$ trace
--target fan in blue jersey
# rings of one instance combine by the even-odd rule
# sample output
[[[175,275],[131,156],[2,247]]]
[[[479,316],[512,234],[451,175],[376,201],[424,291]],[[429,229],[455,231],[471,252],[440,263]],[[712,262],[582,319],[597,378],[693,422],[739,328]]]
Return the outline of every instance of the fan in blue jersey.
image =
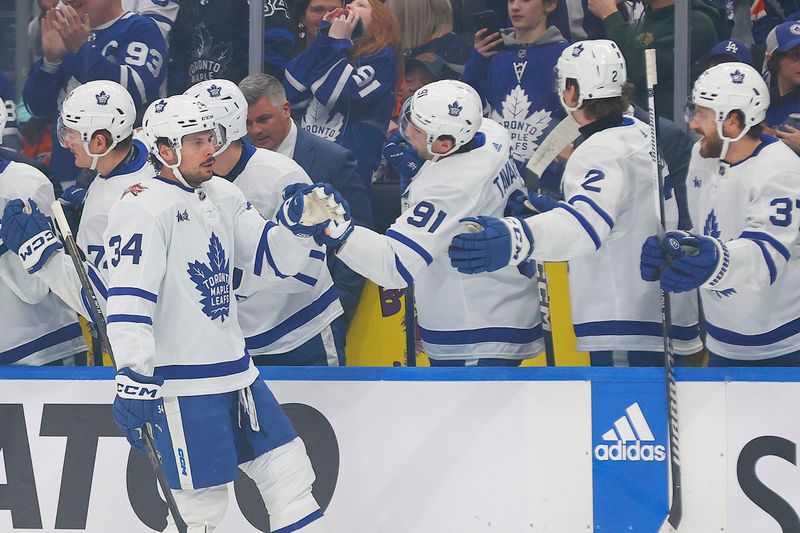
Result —
[[[119,0],[101,3],[86,2],[77,9],[70,5],[48,11],[41,22],[44,58],[33,65],[23,91],[23,99],[33,115],[53,120],[53,151],[51,166],[56,179],[69,184],[77,179],[78,169],[71,153],[59,145],[56,139],[55,124],[62,102],[68,93],[79,85],[95,80],[110,80],[121,84],[132,96],[137,109],[141,111],[149,102],[158,97],[159,91],[166,74],[167,49],[164,39],[154,21],[150,18],[123,11]]]
[[[491,119],[482,118],[480,97],[470,85],[454,80],[442,80],[419,88],[403,107],[400,129],[416,152],[425,162],[407,189],[408,207],[383,235],[363,227],[355,227],[349,219],[349,207],[329,185],[320,185],[328,199],[343,215],[344,221],[331,221],[321,228],[302,228],[298,230],[316,234],[316,239],[335,249],[338,257],[357,272],[385,288],[404,288],[413,282],[422,344],[433,366],[518,366],[522,360],[539,355],[544,347],[535,280],[510,267],[484,276],[469,276],[451,268],[446,250],[451,240],[462,228],[460,221],[465,217],[477,215],[501,216],[510,195],[524,191],[524,185],[511,156],[510,138],[505,129]]]
[[[564,199],[548,211],[525,219],[478,217],[481,231],[456,235],[449,250],[453,268],[468,274],[501,271],[508,265],[517,265],[529,259],[548,261],[569,261],[570,297],[574,329],[580,350],[589,351],[593,365],[608,365],[614,361],[614,352],[627,356],[630,365],[663,365],[659,288],[641,280],[637,269],[640,245],[659,225],[654,203],[649,128],[639,120],[622,115],[628,108],[625,59],[612,41],[598,40],[573,44],[563,51],[557,65],[558,90],[564,107],[579,124],[582,140],[567,162],[564,173]],[[701,348],[695,319],[684,323],[674,317],[672,334],[677,354],[693,354]]]
[[[465,68],[461,80],[473,86],[490,108],[489,116],[505,127],[511,135],[513,156],[521,172],[540,144],[556,124],[567,115],[553,89],[554,68],[561,53],[569,44],[555,26],[548,27],[548,16],[556,7],[556,0],[513,0],[508,3],[508,11],[513,27],[496,34],[486,35],[486,28],[475,33],[475,46]],[[560,169],[555,166],[542,175],[540,187],[560,196]]]
[[[310,239],[298,239],[287,228],[262,219],[235,186],[213,174],[214,155],[225,143],[224,133],[214,121],[214,114],[200,101],[183,95],[155,101],[144,114],[143,131],[159,175],[126,188],[110,212],[104,240],[109,275],[107,289],[97,291],[107,316],[108,334],[119,370],[112,416],[133,447],[142,448],[141,429],[147,422],[153,427],[155,444],[181,514],[189,526],[214,531],[226,512],[229,482],[236,479],[240,467],[256,484],[269,512],[272,529],[313,533],[325,531],[323,513],[312,495],[313,471],[303,443],[248,356],[237,316],[237,303],[233,295],[234,268],[249,269],[269,283],[298,273],[309,261]],[[30,234],[38,229],[29,221],[40,215],[16,209],[17,199],[7,206],[5,218]],[[154,394],[145,398],[131,393],[144,385]],[[177,532],[171,516],[166,531]],[[41,262],[48,262],[43,252],[37,252]]]
[[[692,233],[668,233],[663,243],[675,250],[669,260],[657,236],[649,237],[642,248],[641,271],[643,278],[652,281],[660,279],[664,290],[681,292],[699,287],[705,316],[710,366],[800,366],[800,299],[796,297],[800,279],[800,246],[797,239],[800,226],[800,159],[786,146],[775,138],[763,134],[765,116],[770,102],[767,86],[757,71],[744,63],[726,63],[707,69],[695,83],[691,100],[693,105],[690,128],[703,138],[694,146],[688,176],[696,197],[692,218],[702,224]]]
[[[377,168],[395,100],[398,72],[399,28],[397,20],[388,8],[377,0],[355,0],[345,8],[339,8],[326,14],[317,36],[308,49],[287,63],[284,84],[294,117],[303,128],[318,136],[335,142],[354,152],[359,165],[359,173],[366,185],[370,185],[373,172]],[[354,33],[358,27],[363,35]]]
[[[345,324],[342,318],[343,310],[327,266],[324,246],[318,246],[310,252],[313,260],[308,268],[272,287],[268,287],[250,272],[241,272],[241,282],[235,287],[238,304],[238,317],[246,342],[247,349],[257,365],[312,365],[337,366],[344,361]],[[284,201],[282,194],[285,188],[295,183],[312,184],[311,179],[295,161],[277,152],[255,147],[246,140],[248,103],[238,86],[229,80],[210,80],[195,85],[185,93],[205,103],[215,114],[217,122],[225,128],[227,144],[215,155],[214,172],[238,187],[261,215],[268,219],[275,219]]]

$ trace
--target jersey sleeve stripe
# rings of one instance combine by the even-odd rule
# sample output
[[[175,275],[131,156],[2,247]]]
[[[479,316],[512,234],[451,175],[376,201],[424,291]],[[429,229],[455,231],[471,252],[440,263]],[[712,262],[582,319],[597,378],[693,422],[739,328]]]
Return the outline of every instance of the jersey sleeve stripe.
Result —
[[[0,353],[0,364],[12,364],[28,356],[40,351],[74,339],[82,336],[82,331],[80,325],[76,322],[68,325],[21,345]]]
[[[402,278],[405,280],[407,284],[411,285],[413,282],[413,277],[400,260],[400,259],[395,253],[395,265]]]
[[[770,286],[774,283],[777,277],[777,269],[774,261],[768,251],[763,241],[757,240],[752,241],[759,247],[761,251],[766,264],[769,271],[770,279]]]
[[[310,514],[306,516],[298,521],[281,528],[274,531],[274,533],[288,533],[296,531],[317,520],[323,517],[323,512],[321,509],[317,509]]]
[[[309,254],[309,257],[313,259],[322,260],[324,261],[326,258],[326,253],[320,250],[311,250]]]
[[[112,314],[107,317],[107,324],[116,323],[139,323],[143,324],[152,325],[152,318],[148,316],[127,314]]]
[[[164,15],[157,14],[153,13],[148,13],[143,16],[153,19],[157,23],[163,23],[171,28],[174,23],[172,19]]]
[[[540,324],[532,328],[493,327],[470,330],[454,330],[442,331],[430,330],[420,327],[421,339],[430,344],[447,345],[457,345],[490,342],[499,342],[521,344],[527,344],[542,338],[542,329]]]
[[[268,234],[271,229],[277,226],[273,221],[267,221],[257,248],[254,269],[254,273],[260,277],[263,267],[263,257],[266,257],[269,264],[278,277],[283,278],[289,277],[281,273],[276,264],[269,248]]]
[[[301,282],[313,287],[316,283],[317,279],[302,273],[299,273],[291,277],[296,279]]]
[[[287,69],[285,72],[286,80],[291,86],[299,92],[302,92],[306,90],[306,87],[295,78],[291,74]]]
[[[154,371],[154,375],[158,375],[166,379],[197,379],[221,377],[245,372],[249,368],[251,361],[249,354],[245,354],[242,358],[236,360],[210,364],[180,365],[171,365],[155,367]]]
[[[108,294],[109,298],[113,296],[132,296],[142,298],[157,304],[157,295],[148,291],[134,287],[114,287],[108,290]]]
[[[601,245],[600,239],[597,233],[593,227],[581,213],[568,204],[564,203],[560,203],[556,208],[560,208],[565,210],[574,216],[584,229],[592,240],[595,246],[598,250]]]
[[[95,320],[94,310],[90,304],[84,288],[81,288],[80,293],[81,299],[84,306],[87,312],[86,316],[91,317],[91,321],[94,322]]]
[[[791,257],[791,254],[787,248],[772,236],[765,232],[749,231],[741,232],[740,238],[744,238],[756,241],[763,241],[769,244],[788,261]]]
[[[394,230],[390,229],[386,231],[385,235],[403,244],[418,254],[425,261],[427,265],[431,264],[433,260],[432,256],[420,245],[408,237]]]
[[[568,203],[573,206],[575,202],[581,201],[584,202],[592,208],[608,225],[611,230],[614,226],[614,222],[611,216],[604,210],[592,199],[584,195],[577,195],[570,198]]]
[[[87,274],[92,283],[97,291],[104,299],[108,299],[108,293],[106,288],[102,280],[97,274],[92,266],[87,267]]]

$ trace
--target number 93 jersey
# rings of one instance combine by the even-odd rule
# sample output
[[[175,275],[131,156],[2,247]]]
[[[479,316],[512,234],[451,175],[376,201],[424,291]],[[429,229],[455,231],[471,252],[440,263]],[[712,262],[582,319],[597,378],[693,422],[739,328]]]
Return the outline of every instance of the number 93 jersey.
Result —
[[[503,127],[489,119],[483,119],[479,133],[475,137],[478,146],[467,152],[452,155],[435,162],[426,162],[408,188],[409,207],[382,236],[358,226],[337,255],[357,272],[388,288],[402,288],[413,282],[422,342],[426,353],[433,359],[470,359],[487,357],[522,359],[539,354],[543,349],[541,323],[536,279],[524,276],[517,267],[507,267],[492,273],[473,275],[462,274],[452,267],[447,251],[454,236],[464,232],[461,218],[481,215],[502,217],[508,197],[514,190],[524,190],[524,185],[511,156],[509,134]]]

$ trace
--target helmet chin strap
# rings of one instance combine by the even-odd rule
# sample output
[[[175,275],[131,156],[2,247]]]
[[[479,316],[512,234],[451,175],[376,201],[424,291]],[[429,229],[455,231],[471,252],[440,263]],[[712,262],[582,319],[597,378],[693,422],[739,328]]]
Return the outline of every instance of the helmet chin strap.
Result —
[[[729,147],[731,143],[736,142],[743,138],[749,129],[750,128],[743,128],[741,132],[734,138],[729,137],[725,136],[722,130],[723,128],[723,123],[719,122],[717,124],[717,131],[723,143],[721,151],[719,158],[720,161],[723,161],[727,155]]]
[[[165,167],[169,168],[180,183],[186,187],[193,189],[198,188],[189,184],[184,178],[180,172],[178,167],[179,167],[182,161],[181,149],[175,150],[177,157],[177,162],[174,164],[169,164],[157,153],[155,154],[157,158]]]
[[[95,171],[100,158],[105,156],[109,154],[113,150],[117,143],[116,142],[112,143],[110,147],[104,152],[100,154],[91,153],[89,147],[88,142],[84,142],[82,143],[85,153],[91,157],[92,161],[89,168],[90,170]]]

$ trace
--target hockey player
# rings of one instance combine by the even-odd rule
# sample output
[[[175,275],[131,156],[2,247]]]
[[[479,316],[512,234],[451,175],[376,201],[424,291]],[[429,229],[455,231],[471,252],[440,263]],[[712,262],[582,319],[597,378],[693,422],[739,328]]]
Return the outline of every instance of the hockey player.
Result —
[[[340,223],[331,220],[316,238],[335,249],[337,256],[353,269],[383,287],[403,288],[413,281],[422,343],[432,366],[518,366],[521,362],[542,352],[543,345],[539,306],[527,296],[536,293],[536,281],[524,275],[516,268],[503,269],[486,276],[467,276],[451,268],[445,251],[453,236],[461,230],[460,221],[464,216],[477,213],[500,217],[511,192],[525,189],[511,155],[509,136],[503,127],[490,119],[481,119],[481,99],[473,88],[459,81],[443,80],[419,88],[403,107],[400,128],[419,155],[427,160],[408,188],[409,207],[382,236],[364,227],[354,227],[349,219]],[[338,193],[326,186],[326,191],[344,211],[348,209]]]
[[[756,70],[744,63],[726,63],[707,69],[695,83],[692,94],[693,111],[690,128],[702,137],[693,150],[688,179],[697,187],[696,211],[691,215],[703,225],[696,233],[669,232],[664,244],[675,244],[672,252],[676,257],[670,262],[657,237],[649,237],[642,248],[641,274],[648,282],[660,279],[663,290],[681,292],[699,287],[705,316],[710,366],[800,366],[800,300],[796,297],[800,279],[798,232],[800,225],[800,191],[796,176],[800,175],[800,159],[778,139],[763,134],[765,116],[769,105],[769,92],[766,84]]]
[[[84,2],[49,10],[42,20],[42,39],[44,58],[33,65],[23,91],[23,99],[33,115],[53,120],[53,152],[51,166],[55,177],[68,185],[75,181],[79,172],[72,155],[57,143],[55,124],[62,102],[68,93],[77,86],[93,80],[111,80],[119,83],[133,96],[136,107],[141,111],[151,101],[157,98],[166,74],[167,49],[164,39],[152,19],[122,10],[120,0],[109,0],[102,2]]]
[[[61,364],[75,364],[74,356],[85,352],[86,348],[76,315],[41,281],[31,274],[42,265],[30,264],[29,272],[0,237],[0,300],[2,307],[4,333],[0,338],[0,365],[13,364],[36,365]],[[53,186],[43,174],[29,165],[0,159],[0,209],[4,209],[7,203],[19,197],[30,198],[50,216],[50,206],[54,199]],[[0,132],[5,124],[6,115],[0,112]]]
[[[235,288],[238,302],[238,319],[245,337],[247,349],[257,364],[282,365],[319,365],[338,366],[344,359],[345,326],[341,317],[343,310],[327,266],[324,246],[317,246],[311,253],[312,263],[307,268],[272,290],[250,272],[242,273],[241,284]],[[215,115],[217,123],[225,128],[226,143],[215,156],[214,172],[237,186],[264,218],[274,219],[284,201],[282,194],[285,188],[296,183],[311,185],[311,180],[303,169],[291,159],[277,152],[255,147],[246,140],[248,103],[237,85],[227,80],[210,80],[193,85],[186,93],[204,102]]]
[[[549,261],[569,261],[569,282],[573,323],[579,350],[589,351],[593,365],[611,365],[615,351],[626,351],[630,365],[663,365],[659,295],[657,287],[640,281],[636,268],[640,245],[658,225],[654,202],[648,127],[639,121],[622,115],[628,107],[625,61],[616,45],[606,40],[577,42],[563,51],[557,65],[558,90],[564,107],[581,126],[582,142],[568,160],[564,175],[564,200],[549,211],[526,219],[478,217],[482,231],[456,235],[449,251],[453,267],[464,273],[493,272],[531,259]],[[696,324],[677,324],[672,331],[676,354],[694,354],[700,347]]]
[[[106,309],[109,335],[119,369],[113,417],[133,446],[141,448],[141,427],[150,422],[165,471],[184,519],[190,527],[215,529],[224,516],[228,491],[227,483],[236,479],[238,466],[254,480],[269,510],[272,529],[307,533],[324,531],[322,512],[310,492],[314,474],[302,442],[251,362],[236,316],[236,303],[232,288],[234,267],[251,269],[268,280],[296,274],[309,259],[308,240],[297,239],[288,229],[262,219],[235,186],[213,175],[214,154],[225,141],[207,106],[186,95],[155,101],[144,115],[143,129],[160,175],[130,187],[112,209],[105,235],[109,272]],[[5,208],[7,221],[24,232],[42,215],[36,210],[27,215],[18,199]],[[61,244],[47,241],[27,261],[47,261],[48,250]],[[171,519],[166,531],[177,531]]]

